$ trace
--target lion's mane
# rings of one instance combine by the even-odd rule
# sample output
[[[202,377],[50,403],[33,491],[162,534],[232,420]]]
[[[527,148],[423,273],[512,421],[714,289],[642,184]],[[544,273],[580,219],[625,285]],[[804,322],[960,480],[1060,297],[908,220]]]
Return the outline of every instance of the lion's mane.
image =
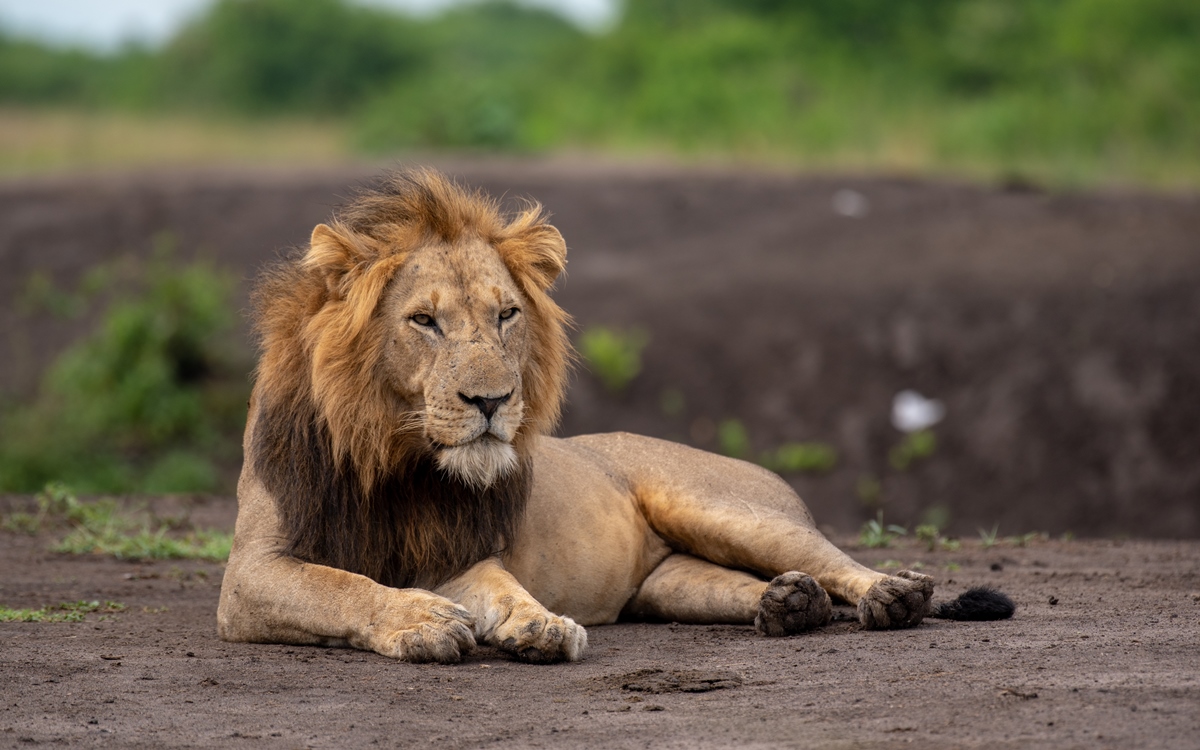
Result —
[[[255,292],[256,326],[262,351],[256,375],[257,412],[247,458],[277,504],[286,538],[283,552],[299,559],[365,575],[385,585],[433,587],[504,547],[519,523],[531,485],[530,437],[551,430],[559,418],[571,352],[566,334],[569,318],[546,294],[565,263],[560,235],[548,223],[539,205],[533,203],[511,217],[503,214],[494,200],[462,188],[431,170],[390,174],[334,214],[330,226],[342,243],[338,250],[314,246],[268,270]],[[405,256],[421,243],[439,241],[452,244],[472,234],[494,246],[528,301],[531,352],[521,374],[526,418],[513,443],[520,467],[484,490],[474,489],[438,469],[418,419],[406,411],[383,377],[385,333],[377,307],[391,279],[403,271]]]

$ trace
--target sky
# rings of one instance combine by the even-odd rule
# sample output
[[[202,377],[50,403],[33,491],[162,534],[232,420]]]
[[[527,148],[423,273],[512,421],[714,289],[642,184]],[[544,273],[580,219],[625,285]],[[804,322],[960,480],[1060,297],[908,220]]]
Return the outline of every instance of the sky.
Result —
[[[56,44],[86,47],[99,50],[112,50],[129,41],[155,44],[167,40],[181,24],[211,4],[215,0],[0,0],[0,28],[9,33],[30,36]],[[618,0],[518,0],[523,4],[555,9],[585,28],[600,28],[613,19]],[[430,13],[463,0],[356,0],[367,4],[397,8],[416,13]]]

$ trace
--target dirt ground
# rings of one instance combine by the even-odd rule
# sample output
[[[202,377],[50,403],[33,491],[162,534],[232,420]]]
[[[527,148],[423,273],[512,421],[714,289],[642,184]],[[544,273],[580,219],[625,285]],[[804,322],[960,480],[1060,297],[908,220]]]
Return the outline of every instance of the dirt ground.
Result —
[[[570,267],[556,296],[583,327],[640,326],[651,335],[643,370],[624,393],[610,395],[584,370],[573,383],[562,434],[624,429],[714,448],[720,420],[740,419],[757,453],[791,440],[824,440],[839,451],[838,467],[825,476],[788,475],[823,527],[868,566],[920,564],[938,580],[938,600],[983,583],[1002,588],[1019,604],[1012,621],[968,624],[931,620],[908,632],[865,632],[846,619],[806,636],[766,640],[748,627],[627,624],[590,629],[589,655],[578,665],[527,666],[485,649],[458,666],[414,666],[351,650],[223,644],[213,626],[222,566],[195,562],[132,563],[47,552],[52,539],[0,532],[0,605],[30,608],[76,600],[118,600],[126,609],[79,623],[0,623],[0,748],[53,743],[142,746],[749,747],[870,746],[1195,748],[1200,734],[1200,210],[1200,198],[1123,192],[1083,194],[892,179],[746,174],[733,171],[496,161],[441,163],[449,171],[500,196],[535,196],[551,210],[570,247]],[[149,253],[154,235],[175,236],[182,257],[211,256],[243,278],[240,305],[259,266],[305,238],[373,167],[333,171],[106,175],[0,183],[0,399],[26,399],[52,357],[91,323],[23,312],[22,289],[36,270],[69,284],[100,260]],[[853,531],[876,510],[859,489],[873,478],[888,521],[910,524],[939,507],[964,543],[957,551],[929,552],[909,539],[881,551],[854,547]],[[936,454],[904,471],[889,467],[888,451],[901,437],[889,423],[890,400],[905,387],[944,401]],[[152,501],[186,505],[198,527],[231,528],[235,502],[225,497]],[[983,548],[976,529],[995,526],[1003,536],[1038,530],[1054,537]],[[29,504],[29,497],[0,497],[0,511]]]
[[[839,465],[826,476],[788,475],[824,527],[850,534],[877,511],[858,488],[878,480],[887,520],[910,525],[937,508],[953,533],[968,535],[997,524],[1004,535],[1041,531],[1082,535],[1200,538],[1200,197],[1121,193],[1044,193],[1025,186],[991,188],[936,181],[787,175],[586,163],[502,161],[440,162],[445,170],[500,197],[536,197],[551,211],[570,248],[568,273],[555,295],[581,326],[639,326],[651,335],[642,372],[622,394],[610,395],[583,369],[571,387],[563,435],[623,429],[717,449],[717,425],[728,418],[742,421],[755,455],[789,441],[820,440],[838,449]],[[0,183],[0,400],[26,397],[51,358],[92,324],[92,318],[70,319],[21,312],[22,289],[37,270],[69,285],[100,260],[148,253],[157,234],[173,235],[181,257],[210,256],[245,280],[239,291],[244,306],[250,279],[282,250],[300,243],[376,166],[333,171],[214,172],[59,177]],[[890,467],[887,453],[902,437],[888,422],[893,395],[910,388],[945,402],[936,455],[901,472]]]
[[[961,550],[931,553],[911,542],[888,549],[850,548],[864,564],[919,563],[937,579],[939,601],[975,585],[994,585],[1011,594],[1019,606],[1013,620],[989,623],[926,622],[910,631],[868,632],[845,620],[805,635],[775,640],[758,636],[751,627],[626,624],[589,628],[589,651],[581,663],[544,666],[518,664],[498,652],[483,649],[457,666],[406,665],[375,654],[341,649],[221,643],[215,636],[214,616],[222,571],[220,565],[191,562],[133,563],[47,552],[51,536],[29,537],[0,531],[0,603],[30,609],[62,601],[111,600],[127,605],[123,612],[76,623],[0,623],[0,747],[20,748],[42,744],[108,747],[515,747],[632,748],[917,746],[922,747],[1195,748],[1200,726],[1200,541],[1035,541],[1024,547],[966,542]],[[231,499],[200,498],[191,510],[194,524],[229,528],[235,512]],[[28,498],[7,498],[3,510],[28,504]]]

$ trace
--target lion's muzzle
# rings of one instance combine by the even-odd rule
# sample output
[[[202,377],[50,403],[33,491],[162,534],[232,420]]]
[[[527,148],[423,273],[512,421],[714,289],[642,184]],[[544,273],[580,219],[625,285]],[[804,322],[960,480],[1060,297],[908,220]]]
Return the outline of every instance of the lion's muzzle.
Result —
[[[508,393],[498,397],[487,397],[478,395],[472,396],[468,396],[460,391],[458,395],[463,401],[479,409],[486,421],[490,424],[493,416],[499,408],[511,398],[513,392],[509,391]]]

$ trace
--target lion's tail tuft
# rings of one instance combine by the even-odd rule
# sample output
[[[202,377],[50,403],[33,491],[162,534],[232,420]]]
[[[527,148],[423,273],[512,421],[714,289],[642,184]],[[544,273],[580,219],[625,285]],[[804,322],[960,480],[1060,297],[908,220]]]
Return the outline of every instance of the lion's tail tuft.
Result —
[[[987,587],[973,587],[952,601],[933,605],[930,617],[964,621],[982,621],[1006,619],[1012,616],[1016,607],[1012,599],[1005,594],[995,589]]]

